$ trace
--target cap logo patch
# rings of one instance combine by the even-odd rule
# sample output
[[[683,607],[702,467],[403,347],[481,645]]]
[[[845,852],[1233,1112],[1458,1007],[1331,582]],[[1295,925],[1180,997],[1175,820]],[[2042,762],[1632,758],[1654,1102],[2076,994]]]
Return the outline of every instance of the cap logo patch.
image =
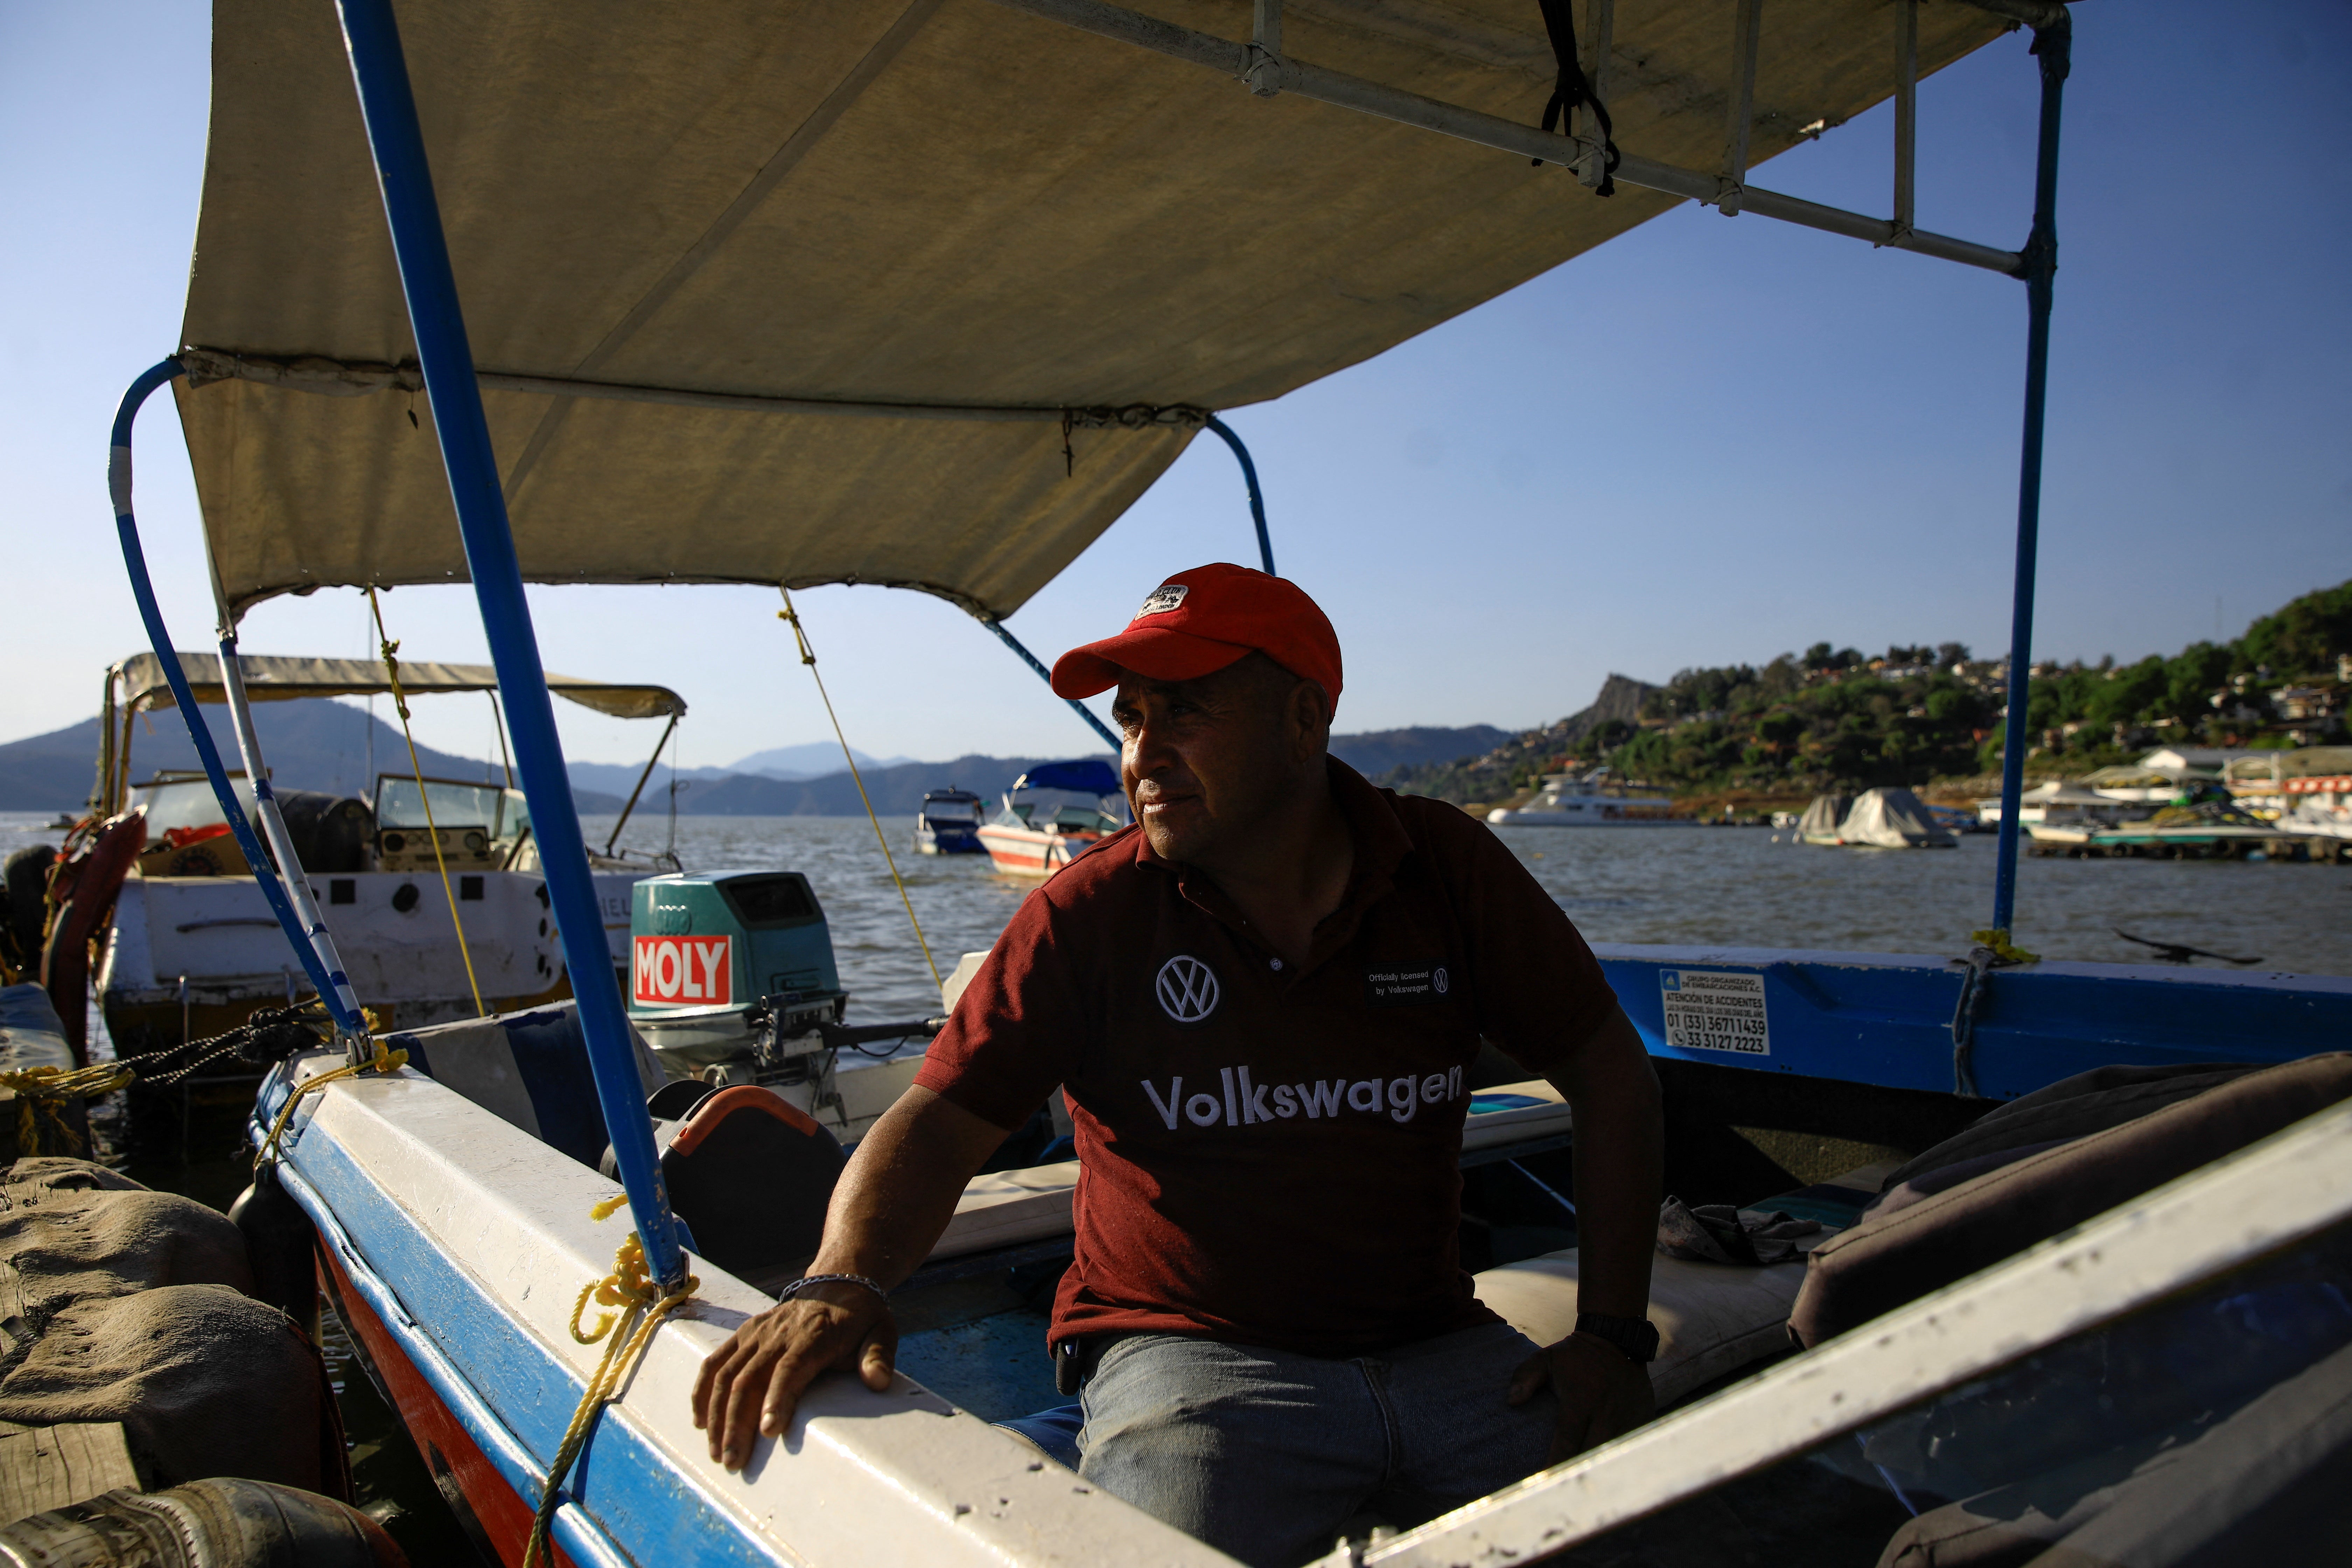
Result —
[[[1180,607],[1189,592],[1188,584],[1171,583],[1155,589],[1145,600],[1137,613],[1136,618],[1173,611]]]

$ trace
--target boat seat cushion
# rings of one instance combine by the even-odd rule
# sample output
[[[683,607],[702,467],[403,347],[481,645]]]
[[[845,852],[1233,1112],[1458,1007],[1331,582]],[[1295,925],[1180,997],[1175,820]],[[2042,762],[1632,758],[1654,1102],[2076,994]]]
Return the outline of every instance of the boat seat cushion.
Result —
[[[817,1247],[829,1202],[845,1160],[833,1133],[772,1089],[746,1084],[720,1090],[698,1101],[661,1153],[661,1172],[673,1205],[692,1233],[698,1253],[735,1276],[762,1289],[779,1288]]]
[[[2108,1130],[2262,1068],[2261,1064],[2199,1063],[2165,1066],[2109,1066],[2067,1078],[2000,1106],[1886,1174],[1882,1188],[1888,1191],[1926,1175],[1992,1154],[2061,1142]]]
[[[400,1032],[385,1037],[386,1045],[408,1051],[409,1065],[583,1164],[596,1167],[608,1141],[574,1002],[567,1000],[548,1006]],[[633,1028],[632,1038],[642,1089],[648,1096],[666,1082],[666,1075]]]
[[[1789,1328],[1799,1345],[1810,1348],[2121,1205],[2352,1096],[2352,1054],[2337,1051],[2235,1075],[2195,1095],[2108,1129],[2056,1143],[1943,1190],[1918,1195],[1899,1184],[1861,1222],[1815,1248]]]
[[[1660,1347],[1649,1373],[1659,1406],[1670,1405],[1706,1384],[1787,1347],[1786,1321],[1804,1276],[1802,1259],[1759,1268],[1691,1261],[1661,1256],[1654,1258],[1648,1317],[1660,1331]],[[1475,1277],[1478,1300],[1540,1346],[1554,1343],[1573,1332],[1577,1315],[1578,1251],[1572,1248],[1486,1271]]]

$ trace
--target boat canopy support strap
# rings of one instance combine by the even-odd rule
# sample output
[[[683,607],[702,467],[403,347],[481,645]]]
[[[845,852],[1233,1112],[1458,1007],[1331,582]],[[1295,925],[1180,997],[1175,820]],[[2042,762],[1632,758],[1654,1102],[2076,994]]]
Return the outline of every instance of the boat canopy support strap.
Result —
[[[2053,288],[2057,259],[2055,208],[2063,90],[2071,65],[2071,29],[2062,15],[2060,25],[2037,29],[2033,47],[2042,73],[2033,220],[2025,253],[2029,325],[2011,641],[2008,658],[2008,707],[2004,729],[2001,801],[1992,930],[2003,942],[2012,931],[2023,772],[2030,734],[2031,643],[2037,556]]]
[[[980,621],[1020,658],[1027,666],[1051,687],[1050,670],[995,617],[981,616]],[[1068,704],[1115,752],[1121,746],[1118,737],[1094,712],[1078,700],[1067,698]]]
[[[1252,457],[1240,437],[1219,418],[1212,416],[1206,420],[1206,428],[1224,441],[1239,462],[1244,480],[1263,569],[1269,576],[1276,574],[1260,484]]]
[[[992,0],[1001,5],[1187,61],[1252,83],[1251,90],[1264,96],[1267,87],[1546,163],[1559,159],[1561,138],[1539,129],[1286,58],[1262,57],[1251,46],[1188,28],[1097,0]],[[1738,210],[2009,275],[2024,276],[2021,254],[1918,229],[1902,230],[1890,219],[1874,217],[1743,184]],[[1622,153],[1612,176],[1621,182],[1713,205],[1726,189],[1719,174],[1676,167]],[[2004,6],[1987,4],[1979,7],[2009,15]]]
[[[518,774],[529,805],[600,1104],[650,1274],[672,1289],[687,1277],[677,1226],[661,1179],[629,1027],[611,958],[523,584],[397,26],[390,0],[339,0],[338,9],[459,529],[514,745]]]
[[[132,429],[139,409],[156,389],[184,373],[179,361],[168,357],[141,374],[127,390],[118,408],[110,434],[109,483],[125,567],[142,622],[214,795],[268,904],[340,1033],[354,1043],[367,1033],[356,1001],[314,907],[307,927],[290,901],[287,884],[277,877],[227,774],[207,723],[204,719],[163,617],[143,554],[133,510]],[[257,771],[249,774],[259,799],[268,800],[266,776]],[[301,873],[289,854],[281,863]]]

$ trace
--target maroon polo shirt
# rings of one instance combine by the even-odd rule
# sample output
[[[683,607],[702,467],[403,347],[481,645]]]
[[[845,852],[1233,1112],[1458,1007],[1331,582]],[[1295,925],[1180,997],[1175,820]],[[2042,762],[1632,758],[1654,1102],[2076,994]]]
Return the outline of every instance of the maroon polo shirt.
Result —
[[[1305,965],[1288,965],[1259,942],[1234,903],[1203,873],[1157,857],[1136,827],[1109,837],[1026,898],[963,994],[915,1081],[1000,1127],[1017,1128],[1058,1084],[1067,1089],[1081,1172],[1075,1197],[1076,1259],[1058,1289],[1050,1338],[1134,1331],[1186,1333],[1334,1357],[1360,1354],[1492,1320],[1458,1261],[1459,1150],[1469,1095],[1464,1080],[1485,1037],[1538,1076],[1562,1065],[1616,1008],[1598,963],[1558,905],[1488,829],[1450,805],[1378,790],[1334,758],[1330,783],[1354,837],[1354,868],[1339,908],[1318,925]]]

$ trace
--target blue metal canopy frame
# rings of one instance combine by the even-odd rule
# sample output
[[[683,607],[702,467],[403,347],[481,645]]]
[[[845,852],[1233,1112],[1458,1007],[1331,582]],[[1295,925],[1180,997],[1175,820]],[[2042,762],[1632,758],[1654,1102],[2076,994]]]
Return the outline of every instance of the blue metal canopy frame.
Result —
[[[2030,654],[2053,281],[2056,260],[2055,196],[2061,100],[2070,61],[2071,16],[2062,0],[1963,0],[1964,4],[2032,28],[2042,79],[2035,205],[2031,238],[2015,253],[1919,229],[1913,226],[1917,0],[1898,0],[1895,215],[1883,220],[1751,186],[1746,177],[1754,89],[1755,6],[1735,7],[1734,74],[1723,165],[1717,173],[1677,168],[1621,151],[1588,132],[1567,142],[1580,156],[1561,163],[1562,142],[1553,132],[1315,66],[1283,52],[1279,0],[1259,0],[1253,12],[1253,37],[1246,43],[1206,34],[1099,0],[993,0],[996,5],[1220,72],[1263,99],[1287,93],[1573,170],[1597,187],[1600,176],[1717,206],[1726,216],[1749,213],[2020,278],[2028,285],[2029,324],[2027,381],[2003,766],[2003,798],[1994,899],[1995,942],[2006,945],[2013,919],[2020,797],[2027,732]],[[1250,486],[1266,569],[1273,570],[1252,463],[1237,438],[1213,416],[1206,423],[1234,447]],[[1593,0],[1604,37],[1612,0]],[[1605,54],[1593,74],[1606,76]]]
[[[612,964],[519,564],[397,26],[389,0],[338,0],[343,33],[471,576],[514,745],[517,773],[529,805],[599,1100],[650,1274],[674,1289],[687,1270],[677,1223],[663,1184],[623,1003]]]
[[[215,742],[195,700],[155,595],[138,531],[133,503],[133,427],[138,412],[153,391],[184,373],[177,358],[166,358],[137,377],[122,396],[111,428],[109,464],[110,491],[127,572],[143,625],[216,800],[259,889],[340,1035],[353,1050],[368,1033],[345,973],[324,960],[333,951],[320,924],[307,929],[286,884],[281,881],[229,780]],[[225,681],[234,681],[236,676],[235,639],[225,636],[221,646]],[[268,781],[256,771],[249,780],[258,801],[267,799]],[[300,867],[290,863],[279,871],[289,878],[300,875]]]
[[[1218,436],[1230,448],[1241,467],[1263,568],[1268,575],[1276,575],[1261,487],[1253,459],[1241,437],[1213,414],[1206,416],[1204,427]],[[1050,686],[1050,670],[997,617],[982,616],[982,622],[1024,662],[1028,667]],[[1120,749],[1120,739],[1090,710],[1076,699],[1065,699],[1076,713],[1114,751]]]

